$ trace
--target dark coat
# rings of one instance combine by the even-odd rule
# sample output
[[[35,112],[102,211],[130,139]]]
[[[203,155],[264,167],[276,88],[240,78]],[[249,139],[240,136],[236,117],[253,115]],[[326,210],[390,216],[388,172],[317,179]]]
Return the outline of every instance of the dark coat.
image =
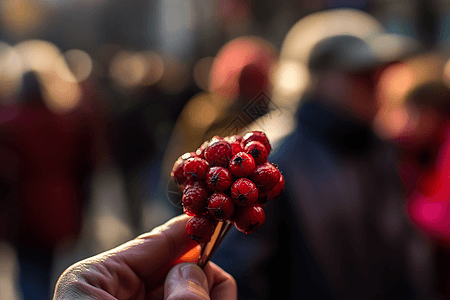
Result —
[[[282,198],[270,201],[265,207],[266,221],[256,233],[246,235],[236,230],[232,230],[212,259],[237,279],[240,299],[430,299],[429,291],[433,288],[433,256],[428,247],[410,226],[404,214],[402,193],[395,163],[395,150],[380,140],[366,127],[344,116],[339,116],[315,100],[303,105],[298,114],[298,128],[282,141],[273,141],[274,150],[268,161],[277,163],[286,181],[286,190]]]

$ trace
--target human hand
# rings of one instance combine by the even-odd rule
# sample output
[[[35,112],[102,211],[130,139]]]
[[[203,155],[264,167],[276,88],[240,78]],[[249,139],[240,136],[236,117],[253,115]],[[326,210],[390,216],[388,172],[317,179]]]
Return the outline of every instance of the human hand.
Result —
[[[209,262],[203,270],[196,265],[188,262],[194,262],[199,252],[197,242],[193,241],[186,233],[185,226],[189,216],[183,215],[170,220],[163,225],[124,244],[111,250],[81,261],[68,268],[60,277],[55,287],[54,300],[91,299],[167,299],[174,300],[181,299],[185,300],[192,299],[237,299],[237,287],[233,278],[213,263]]]

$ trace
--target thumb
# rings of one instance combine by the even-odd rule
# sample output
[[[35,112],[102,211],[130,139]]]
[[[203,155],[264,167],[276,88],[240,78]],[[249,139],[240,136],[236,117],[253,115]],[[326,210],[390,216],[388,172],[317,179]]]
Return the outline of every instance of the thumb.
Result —
[[[191,263],[182,263],[173,267],[167,276],[164,289],[164,299],[169,300],[176,300],[180,299],[187,300],[210,300],[208,282],[207,277],[201,268],[195,264]]]

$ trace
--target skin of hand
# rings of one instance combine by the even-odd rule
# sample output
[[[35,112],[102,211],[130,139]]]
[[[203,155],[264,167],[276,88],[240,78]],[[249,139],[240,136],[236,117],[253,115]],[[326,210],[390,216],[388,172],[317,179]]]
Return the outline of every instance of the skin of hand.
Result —
[[[237,299],[237,286],[234,278],[210,261],[203,270],[193,263],[199,255],[198,243],[192,240],[186,233],[186,222],[190,218],[186,215],[181,215],[156,228],[150,232],[142,235],[118,247],[81,261],[73,265],[63,272],[55,286],[54,300],[91,299],[136,299],[157,299],[184,300],[195,299],[199,300],[208,299]]]

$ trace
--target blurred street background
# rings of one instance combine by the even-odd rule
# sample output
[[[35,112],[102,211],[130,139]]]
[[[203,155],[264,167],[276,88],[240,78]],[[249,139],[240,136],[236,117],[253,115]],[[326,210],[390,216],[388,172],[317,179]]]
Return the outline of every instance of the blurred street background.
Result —
[[[450,0],[269,0],[265,1],[243,0],[0,0],[0,299],[51,299],[46,284],[53,286],[64,269],[79,260],[116,246],[163,223],[182,211],[167,200],[166,189],[171,166],[177,157],[190,150],[178,139],[189,139],[189,132],[177,135],[175,129],[190,128],[194,132],[218,122],[221,113],[214,101],[232,101],[213,98],[210,72],[222,47],[238,37],[258,37],[277,56],[290,29],[300,20],[312,12],[345,7],[363,10],[376,18],[389,32],[415,38],[431,49],[438,49],[448,57],[450,44]],[[273,67],[277,66],[276,60],[268,67],[269,97],[278,79],[289,96],[274,98],[275,111],[289,110],[298,100],[308,81],[301,69],[286,68],[285,73],[275,73]],[[282,123],[281,131],[290,129],[289,124]],[[49,282],[36,280],[49,274]],[[229,87],[227,100],[234,97]],[[251,93],[241,87],[240,94]],[[218,77],[228,78],[225,73],[218,73]],[[254,55],[251,51],[240,58]]]

